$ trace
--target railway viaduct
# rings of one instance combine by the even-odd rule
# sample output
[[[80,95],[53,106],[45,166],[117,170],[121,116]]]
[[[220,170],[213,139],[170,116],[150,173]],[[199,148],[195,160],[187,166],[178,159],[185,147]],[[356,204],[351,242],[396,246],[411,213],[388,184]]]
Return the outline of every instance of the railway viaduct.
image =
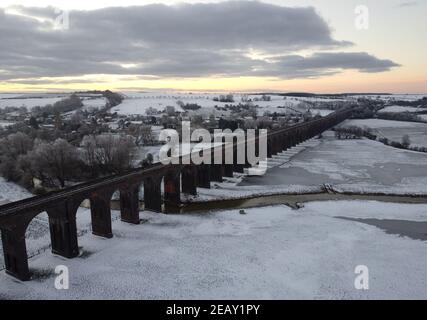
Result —
[[[198,187],[210,188],[210,181],[222,181],[223,177],[232,177],[234,172],[243,172],[245,164],[238,164],[236,160],[237,141],[230,145],[223,144],[220,148],[233,148],[233,164],[184,164],[172,165],[154,164],[148,167],[135,169],[124,174],[106,177],[77,185],[71,187],[0,206],[0,224],[6,272],[17,279],[25,281],[32,277],[29,269],[25,235],[28,225],[38,215],[44,211],[48,214],[52,253],[68,258],[75,258],[79,253],[76,219],[77,209],[86,198],[90,201],[92,234],[110,239],[113,235],[112,230],[110,200],[117,190],[120,194],[120,208],[122,221],[133,224],[140,224],[139,214],[140,206],[139,192],[140,186],[144,186],[144,210],[150,210],[156,212],[162,212],[162,207],[174,207],[179,206],[181,193],[196,195]],[[351,115],[352,109],[342,109],[322,118],[280,129],[269,131],[267,137],[267,156],[269,157],[317,135],[343,121]],[[214,155],[212,148],[209,152]]]

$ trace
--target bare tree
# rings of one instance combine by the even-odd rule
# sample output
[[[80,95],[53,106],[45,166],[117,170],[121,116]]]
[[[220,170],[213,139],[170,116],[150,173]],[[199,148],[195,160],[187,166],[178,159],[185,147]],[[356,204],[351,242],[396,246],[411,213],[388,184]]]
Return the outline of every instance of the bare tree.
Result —
[[[244,129],[255,129],[257,125],[256,120],[255,120],[251,118],[252,119],[244,119],[244,121],[243,125]]]
[[[82,142],[82,146],[84,150],[84,157],[87,165],[91,167],[91,168],[95,176],[100,173],[119,173],[127,170],[132,167],[132,164],[135,156],[136,146],[133,138],[127,135],[123,135],[103,134],[104,135],[92,136],[85,136]]]
[[[198,128],[202,128],[203,126],[203,116],[201,115],[196,114],[192,116],[191,117],[191,127]]]
[[[146,115],[149,116],[158,114],[158,112],[155,108],[151,107],[150,107],[146,109]]]
[[[152,145],[154,141],[154,139],[151,126],[147,125],[130,124],[127,129],[127,133],[135,138],[135,142],[136,146],[147,145]]]
[[[70,122],[74,125],[81,125],[83,123],[84,119],[84,117],[81,111],[77,110],[71,117]]]
[[[17,165],[18,160],[20,156],[27,154],[33,147],[33,140],[27,135],[21,132],[10,134],[5,138],[0,140],[0,174],[8,180],[17,182],[21,177],[21,173]]]
[[[258,117],[257,121],[256,119],[257,127],[257,128],[262,129],[271,129],[273,122],[272,120],[267,117]]]

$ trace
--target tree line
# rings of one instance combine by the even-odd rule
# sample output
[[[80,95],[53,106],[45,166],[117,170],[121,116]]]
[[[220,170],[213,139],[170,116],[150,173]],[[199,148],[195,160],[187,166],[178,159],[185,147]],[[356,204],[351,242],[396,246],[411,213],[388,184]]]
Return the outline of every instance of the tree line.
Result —
[[[425,147],[411,146],[411,141],[410,136],[406,134],[402,136],[401,141],[394,141],[389,139],[385,137],[381,137],[373,133],[372,128],[363,128],[356,126],[350,126],[346,127],[340,127],[334,128],[335,134],[336,139],[359,139],[365,137],[371,140],[378,141],[386,145],[401,149],[404,149],[421,152],[427,152],[427,148]]]

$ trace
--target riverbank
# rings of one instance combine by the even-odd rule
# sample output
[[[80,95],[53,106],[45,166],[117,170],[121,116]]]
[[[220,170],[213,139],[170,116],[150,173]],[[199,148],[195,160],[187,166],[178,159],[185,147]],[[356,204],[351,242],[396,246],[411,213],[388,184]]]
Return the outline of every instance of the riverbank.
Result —
[[[286,205],[292,208],[298,208],[301,204],[316,201],[362,200],[363,201],[373,201],[393,203],[412,204],[427,204],[427,194],[409,195],[400,194],[364,193],[341,193],[331,192],[331,189],[317,188],[313,188],[312,192],[298,193],[281,192],[270,194],[256,194],[241,195],[237,197],[204,199],[198,202],[196,197],[183,196],[181,204],[177,206],[162,206],[162,212],[170,214],[177,213],[206,212],[213,210],[253,208],[269,205]],[[111,210],[120,210],[120,201],[117,199],[111,201]],[[86,200],[81,204],[81,208],[90,209],[90,202]],[[144,204],[142,200],[140,203],[140,210],[144,212]]]
[[[427,204],[427,196],[406,196],[398,195],[376,194],[343,194],[323,192],[321,193],[294,194],[279,194],[267,196],[257,196],[240,199],[226,199],[197,202],[184,203],[178,212],[198,212],[207,210],[222,209],[233,209],[254,208],[269,205],[286,205],[292,208],[299,208],[301,204],[317,201],[337,201],[348,200],[375,201],[389,203],[416,204]]]

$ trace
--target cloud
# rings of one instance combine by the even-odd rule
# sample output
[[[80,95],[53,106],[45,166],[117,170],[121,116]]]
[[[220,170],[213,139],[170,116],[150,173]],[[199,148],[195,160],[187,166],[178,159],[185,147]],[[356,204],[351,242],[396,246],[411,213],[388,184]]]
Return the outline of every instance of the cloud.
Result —
[[[358,70],[359,72],[372,73],[389,71],[394,67],[401,66],[390,60],[384,60],[368,54],[364,52],[323,52],[321,53],[316,53],[310,56],[290,55],[277,58],[273,64],[274,69],[264,71],[265,74],[274,74],[279,77],[284,78],[308,78],[334,74],[344,70]]]
[[[54,8],[34,8],[15,6],[9,10],[0,10],[0,80],[26,79],[30,82],[49,77],[73,77],[100,74],[166,77],[189,77],[257,75],[287,77],[311,77],[350,68],[365,72],[377,72],[386,71],[398,65],[391,61],[378,59],[365,53],[320,53],[307,57],[292,54],[301,50],[315,51],[334,50],[350,46],[351,42],[334,40],[330,27],[313,8],[292,8],[250,1],[233,1],[207,4],[185,4],[169,6],[159,4],[133,7],[117,7],[88,11],[69,11],[70,29],[57,31],[54,27],[55,19],[58,14]],[[250,52],[256,52],[265,57],[282,57],[269,59],[252,58]]]

